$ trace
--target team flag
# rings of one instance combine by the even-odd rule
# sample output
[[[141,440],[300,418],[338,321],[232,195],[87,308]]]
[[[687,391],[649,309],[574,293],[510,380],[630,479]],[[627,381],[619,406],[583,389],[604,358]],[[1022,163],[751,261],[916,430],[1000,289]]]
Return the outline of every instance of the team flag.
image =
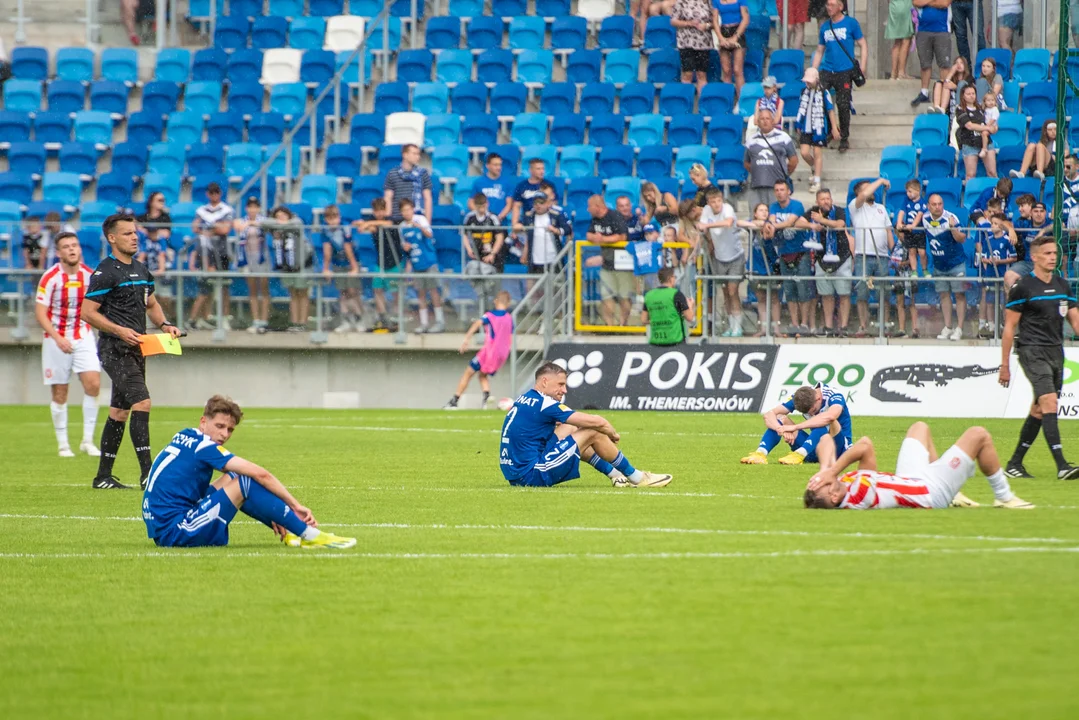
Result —
[[[140,340],[141,351],[144,357],[161,354],[182,355],[182,349],[178,338],[174,338],[168,333],[156,333],[158,334],[141,335]]]

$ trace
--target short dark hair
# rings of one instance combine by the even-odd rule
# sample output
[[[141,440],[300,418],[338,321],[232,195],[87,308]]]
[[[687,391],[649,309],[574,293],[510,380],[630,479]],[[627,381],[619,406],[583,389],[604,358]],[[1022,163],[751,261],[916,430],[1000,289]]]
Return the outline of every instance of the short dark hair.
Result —
[[[659,283],[661,284],[665,284],[676,275],[673,268],[668,267],[664,267],[659,269],[657,274]]]
[[[54,244],[58,247],[60,243],[64,240],[70,238],[79,239],[76,233],[68,231],[61,231],[55,236],[54,240]]]
[[[212,182],[207,185],[206,190],[207,194],[212,194],[210,193],[219,194],[222,192],[221,188],[219,184],[215,182]]]
[[[401,149],[402,155],[410,149],[419,147],[415,144],[412,143],[402,144]]]
[[[706,200],[710,199],[717,196],[719,197],[723,197],[723,192],[717,187],[713,186],[705,192],[705,196]]]
[[[387,204],[383,197],[377,197],[371,200],[371,209],[374,211],[381,211],[386,210]]]
[[[998,183],[996,185],[996,189],[1003,195],[1010,195],[1013,189],[1013,181],[1008,177],[1004,177],[999,179]]]
[[[474,205],[486,205],[488,202],[488,198],[481,192],[477,192],[471,198]]]
[[[493,160],[501,160],[503,159],[501,155],[495,152],[491,152],[487,154],[485,160],[485,164],[489,163]]]
[[[116,225],[121,222],[135,222],[135,217],[125,212],[121,212],[112,214],[105,219],[102,224],[102,233],[106,238],[115,231]]]
[[[528,162],[529,166],[538,163],[545,164],[544,159],[539,157],[531,157]]]
[[[781,185],[786,186],[789,188],[790,186],[787,180],[785,178],[783,179],[778,179],[773,183],[773,187]]]
[[[537,381],[541,377],[547,375],[567,374],[567,370],[556,363],[552,362],[545,362],[535,371],[535,378]]]
[[[993,197],[989,199],[986,204],[987,208],[994,207],[1003,207],[1002,202],[1000,198]]]
[[[323,217],[333,216],[340,217],[341,213],[339,207],[335,204],[331,204],[323,207]]]
[[[407,205],[407,206],[411,208],[415,208],[415,203],[410,199],[406,198],[402,198],[398,204],[399,209]]]
[[[1034,195],[1029,193],[1025,193],[1016,198],[1016,205],[1024,205],[1024,204],[1033,206],[1037,201]]]
[[[261,206],[260,200],[255,196],[249,196],[246,201],[246,207],[257,206]]]
[[[296,217],[291,209],[285,205],[280,205],[272,209],[271,214],[270,212],[271,217],[275,216],[279,213],[285,213],[290,218]]]
[[[805,508],[810,509],[833,509],[837,506],[829,498],[813,490],[807,489],[804,494],[803,500]]]
[[[1056,245],[1056,241],[1054,237],[1048,235],[1042,236],[1035,239],[1030,243],[1030,248],[1031,252],[1041,248],[1043,246],[1049,244]]]
[[[211,397],[204,406],[203,416],[209,418],[219,414],[226,414],[232,417],[237,425],[242,421],[243,413],[239,405],[229,397],[218,394]]]
[[[817,400],[816,389],[811,386],[802,386],[796,390],[792,396],[795,410],[800,413],[805,413],[810,411]]]

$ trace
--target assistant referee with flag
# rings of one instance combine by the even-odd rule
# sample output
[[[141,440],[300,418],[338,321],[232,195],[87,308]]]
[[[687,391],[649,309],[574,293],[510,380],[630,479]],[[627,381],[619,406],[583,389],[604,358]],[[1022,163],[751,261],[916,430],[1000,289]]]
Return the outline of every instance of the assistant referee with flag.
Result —
[[[91,486],[96,489],[132,489],[120,482],[112,473],[129,414],[131,418],[131,437],[141,469],[140,485],[144,489],[152,463],[149,429],[150,396],[145,379],[145,359],[141,351],[140,338],[146,333],[146,316],[159,328],[176,339],[182,332],[167,320],[154,294],[154,278],[145,265],[135,259],[139,247],[134,216],[114,213],[105,220],[102,227],[111,252],[97,267],[92,275],[82,306],[82,318],[99,331],[98,354],[102,367],[113,383],[109,414],[101,436],[99,468]]]
[[[1079,468],[1068,463],[1063,454],[1057,414],[1059,396],[1062,389],[1064,368],[1063,327],[1065,318],[1079,335],[1079,313],[1075,294],[1055,271],[1058,249],[1053,236],[1036,238],[1030,245],[1030,255],[1034,268],[1033,272],[1020,278],[1009,292],[1002,343],[1002,362],[999,373],[1000,384],[1007,388],[1011,380],[1009,364],[1013,341],[1017,349],[1018,361],[1033,389],[1034,400],[1021,430],[1019,442],[1005,469],[1005,474],[1013,478],[1031,478],[1023,465],[1025,454],[1042,429],[1057,466],[1057,478],[1064,480],[1079,479]]]

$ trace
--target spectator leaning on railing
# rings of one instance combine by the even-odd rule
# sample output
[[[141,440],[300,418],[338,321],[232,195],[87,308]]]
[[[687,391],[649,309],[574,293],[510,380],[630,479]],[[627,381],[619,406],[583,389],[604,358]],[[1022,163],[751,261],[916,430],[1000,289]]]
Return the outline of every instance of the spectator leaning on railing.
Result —
[[[314,264],[314,252],[305,236],[302,221],[286,206],[281,205],[272,211],[271,218],[263,219],[259,226],[270,235],[272,239],[273,261],[276,271],[292,275],[310,271]],[[306,327],[308,319],[309,299],[308,280],[300,277],[283,277],[282,284],[288,289],[290,296],[290,319],[289,332],[302,332]]]
[[[403,199],[399,206],[402,221],[398,227],[401,239],[401,246],[407,255],[406,271],[423,275],[412,281],[420,303],[419,311],[420,325],[413,330],[417,334],[437,334],[445,331],[445,318],[439,286],[439,270],[431,226],[425,217],[415,212],[415,208],[411,201]],[[428,298],[434,310],[435,321],[433,325],[429,324]]]
[[[531,217],[528,221],[532,227],[526,233],[524,260],[527,262],[529,274],[540,275],[552,268],[559,253],[564,246],[568,238],[572,238],[572,229],[568,226],[564,214],[551,210],[552,202],[548,194],[544,193],[534,197]]]
[[[600,274],[601,313],[605,324],[610,326],[625,325],[628,321],[632,306],[631,301],[634,290],[634,277],[632,271],[616,269],[616,249],[606,246],[627,241],[628,231],[623,217],[618,213],[608,208],[602,196],[597,194],[590,197],[587,206],[592,219],[586,235],[587,241],[605,246],[602,250],[602,268]],[[620,308],[620,314],[616,316],[615,311],[616,299]]]
[[[200,239],[199,245],[193,250],[189,259],[189,268],[203,270],[207,272],[228,272],[231,264],[228,245],[228,239],[235,214],[233,208],[222,200],[222,191],[218,183],[209,183],[206,191],[207,203],[197,209],[193,223],[193,230]],[[205,330],[213,329],[213,325],[207,321],[211,311],[210,296],[213,290],[213,284],[204,278],[199,281],[197,297],[192,307],[190,316],[196,329]],[[222,305],[222,330],[229,330],[230,298],[228,281],[219,281],[221,285]]]
[[[405,263],[400,234],[395,224],[390,218],[389,205],[384,198],[375,198],[371,204],[371,219],[359,221],[353,225],[361,232],[370,233],[378,253],[379,271],[385,274],[398,274],[404,270]],[[373,329],[377,332],[396,332],[398,325],[389,319],[386,295],[387,290],[393,292],[397,286],[396,282],[377,276],[372,282],[377,318]]]
[[[362,269],[356,259],[351,227],[342,224],[340,209],[335,205],[329,205],[323,209],[323,225],[320,229],[319,236],[322,247],[323,268],[324,276],[328,279],[333,279],[334,285],[338,291],[341,319],[334,333],[344,333],[352,331],[365,332],[362,315],[363,309],[361,293],[362,283],[358,275]]]
[[[471,209],[463,220],[462,239],[462,246],[468,258],[464,268],[464,274],[479,277],[500,273],[503,265],[502,252],[504,234],[496,231],[500,225],[498,218],[490,210],[488,198],[481,192],[476,192],[471,199]],[[478,295],[488,301],[492,301],[497,288],[495,282],[488,280],[478,280],[473,284]]]
[[[963,244],[967,236],[962,230],[962,224],[955,214],[945,209],[942,196],[935,193],[928,198],[928,211],[922,218],[934,266],[934,285],[939,296],[943,323],[943,328],[937,339],[957,341],[962,338],[962,326],[966,313],[966,256]],[[954,328],[952,324],[952,293],[955,294],[956,315]]]
[[[782,287],[791,321],[790,334],[806,336],[814,332],[816,325],[816,316],[813,298],[813,285],[810,279],[812,272],[809,250],[805,246],[808,233],[800,227],[799,222],[805,214],[805,209],[801,202],[791,198],[791,188],[785,180],[779,180],[774,185],[776,200],[769,208],[771,222],[775,229],[775,242],[779,259],[780,275],[791,278],[784,281]]]
[[[889,259],[894,242],[890,220],[886,208],[875,200],[875,193],[880,187],[890,188],[890,182],[883,177],[873,181],[861,181],[854,186],[854,199],[848,204],[847,217],[855,236],[855,258],[854,267],[855,275],[862,275],[868,278],[877,277],[887,277],[889,273]],[[859,327],[855,337],[864,337],[868,335],[869,312],[868,298],[872,285],[865,280],[860,280],[856,287]]]
[[[1016,248],[1019,242],[1014,227],[1003,214],[997,213],[989,216],[990,230],[981,232],[978,244],[978,257],[982,277],[1002,280],[1007,271],[1017,260]],[[979,336],[984,337],[991,337],[994,332],[996,313],[991,310],[990,305],[997,306],[997,298],[1003,298],[1002,288],[982,283],[979,316]],[[1000,316],[1003,317],[1003,307],[1000,307]]]
[[[846,229],[847,219],[845,210],[834,205],[831,193],[828,189],[820,189],[816,195],[817,204],[804,213],[803,221],[817,236],[817,244],[821,245],[816,268],[816,289],[821,299],[824,321],[823,335],[845,337],[849,323],[851,303],[854,239]],[[838,297],[839,315],[838,328],[835,323],[836,296]]]
[[[712,251],[705,254],[712,274],[730,278],[722,282],[722,295],[728,320],[728,328],[721,333],[722,337],[743,337],[741,305],[739,287],[746,268],[745,254],[737,227],[737,218],[734,208],[725,201],[721,191],[717,187],[708,193],[706,206],[702,210],[698,226]],[[713,308],[713,322],[718,328],[718,308]]]

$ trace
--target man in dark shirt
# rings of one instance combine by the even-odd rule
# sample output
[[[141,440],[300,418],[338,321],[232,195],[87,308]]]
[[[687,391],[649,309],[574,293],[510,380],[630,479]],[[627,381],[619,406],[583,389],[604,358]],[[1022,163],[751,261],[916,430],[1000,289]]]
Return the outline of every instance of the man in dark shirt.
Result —
[[[1058,398],[1062,389],[1064,368],[1063,325],[1065,318],[1079,334],[1079,313],[1075,295],[1064,280],[1054,272],[1058,251],[1053,237],[1041,237],[1031,242],[1029,250],[1035,271],[1019,279],[1009,292],[1002,344],[1002,362],[999,373],[1000,384],[1007,387],[1011,379],[1009,363],[1013,342],[1017,347],[1018,361],[1033,388],[1034,400],[1020,433],[1019,442],[1005,469],[1009,477],[1032,478],[1023,465],[1024,456],[1042,428],[1057,466],[1058,478],[1065,480],[1079,479],[1079,468],[1068,463],[1063,455],[1057,415]]]
[[[628,230],[623,216],[607,206],[602,196],[597,194],[589,198],[587,207],[592,219],[585,240],[604,246],[602,250],[602,265],[600,276],[601,311],[604,323],[609,326],[625,325],[628,320],[632,307],[631,299],[634,292],[634,277],[631,270],[616,270],[616,256],[617,250],[609,245],[627,242]],[[615,302],[617,298],[621,307],[621,314],[619,318],[615,318]]]
[[[158,328],[176,338],[182,332],[167,320],[154,294],[154,278],[147,268],[133,257],[138,253],[138,237],[134,217],[115,213],[104,221],[102,228],[110,247],[110,255],[98,265],[91,278],[82,306],[82,318],[99,331],[98,353],[101,364],[113,383],[109,415],[101,436],[99,470],[91,486],[97,489],[131,489],[112,475],[113,465],[122,440],[127,419],[131,415],[131,437],[141,469],[140,485],[144,490],[152,463],[149,429],[150,395],[145,382],[145,360],[141,352],[140,339],[145,332],[147,314]]]

